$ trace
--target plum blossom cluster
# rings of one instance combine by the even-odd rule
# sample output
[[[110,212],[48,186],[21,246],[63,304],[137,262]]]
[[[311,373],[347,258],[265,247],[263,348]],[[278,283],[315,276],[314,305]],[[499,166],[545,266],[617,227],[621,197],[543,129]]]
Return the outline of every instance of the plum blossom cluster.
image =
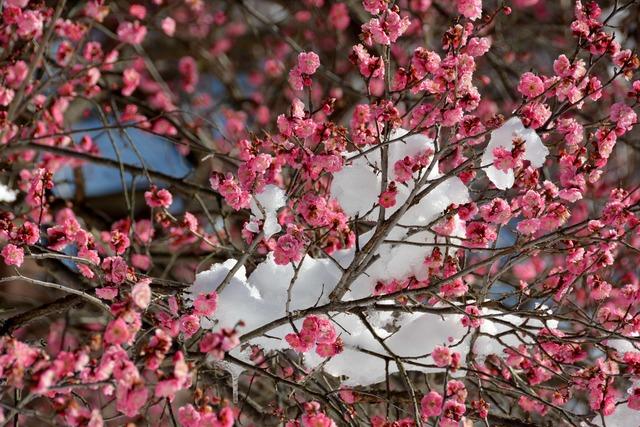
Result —
[[[304,353],[310,350],[315,346],[315,352],[322,357],[330,357],[342,352],[342,342],[330,320],[322,317],[314,316],[308,316],[303,322],[301,332],[289,334],[284,338],[294,350]]]
[[[0,424],[31,424],[42,418],[63,425],[97,427],[116,424],[184,425],[190,427],[275,424],[297,427],[350,425],[451,427],[474,424],[631,425],[640,409],[640,262],[640,189],[634,169],[640,90],[640,61],[630,37],[640,6],[636,0],[607,6],[597,1],[516,0],[507,3],[476,0],[303,0],[299,2],[185,2],[88,0],[76,3],[5,0],[0,25],[0,246],[2,295],[0,333]]]
[[[466,411],[465,403],[468,393],[463,383],[456,380],[451,380],[446,387],[446,400],[441,394],[436,391],[431,391],[424,396],[421,401],[421,412],[422,416],[426,421],[430,417],[440,417],[438,425],[445,427],[453,427],[459,425]]]

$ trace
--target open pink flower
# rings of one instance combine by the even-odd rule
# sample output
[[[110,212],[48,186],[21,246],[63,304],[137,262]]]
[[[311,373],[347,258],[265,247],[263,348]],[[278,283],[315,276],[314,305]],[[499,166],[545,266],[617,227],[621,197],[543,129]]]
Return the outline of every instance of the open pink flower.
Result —
[[[301,52],[298,56],[298,70],[303,74],[309,75],[313,75],[320,66],[320,61],[318,55],[314,52]]]
[[[421,413],[424,418],[439,416],[442,412],[442,408],[443,398],[437,391],[431,391],[422,398],[421,403]]]
[[[145,198],[146,202],[149,207],[161,207],[168,208],[172,204],[173,200],[171,193],[165,189],[158,189],[154,185],[149,191],[145,192]]]
[[[141,44],[145,37],[147,33],[147,28],[138,21],[137,20],[132,23],[128,21],[123,22],[118,26],[117,31],[118,37],[122,42],[136,45],[137,44]]]
[[[528,98],[534,98],[540,95],[544,92],[545,88],[544,83],[541,78],[530,72],[528,72],[523,74],[521,78],[518,86],[518,90],[520,93]]]
[[[13,265],[19,268],[22,264],[24,259],[24,253],[23,249],[16,246],[12,244],[8,244],[2,249],[1,254],[6,265]]]
[[[121,345],[129,342],[131,338],[131,334],[127,325],[125,321],[121,318],[118,318],[109,322],[104,334],[104,338],[105,342],[110,344],[117,345]]]
[[[482,0],[457,0],[457,9],[459,13],[468,18],[472,20],[476,20],[481,17],[482,11]]]
[[[146,309],[149,305],[151,300],[151,291],[150,287],[151,279],[146,278],[140,280],[132,289],[131,295],[132,299],[137,306],[142,309]]]

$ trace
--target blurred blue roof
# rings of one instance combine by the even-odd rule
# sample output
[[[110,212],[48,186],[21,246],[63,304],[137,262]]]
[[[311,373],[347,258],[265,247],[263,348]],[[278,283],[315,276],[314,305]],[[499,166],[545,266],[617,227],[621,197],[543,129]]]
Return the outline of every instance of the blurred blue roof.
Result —
[[[114,145],[119,153],[120,160],[124,163],[141,167],[143,163],[148,169],[158,171],[176,178],[185,177],[193,168],[172,143],[158,136],[133,128],[126,128],[127,137],[118,130],[111,130],[110,136],[106,130],[82,132],[74,134],[74,139],[76,143],[85,135],[91,135],[95,144],[100,148],[100,157],[116,160],[118,159]],[[119,169],[113,167],[89,163],[88,162],[81,166],[85,180],[85,194],[89,197],[97,197],[121,193],[123,188]],[[63,198],[72,198],[76,192],[72,167],[65,167],[56,173],[54,179],[56,183],[55,192]],[[102,122],[94,118],[80,121],[72,126],[74,130],[90,129],[102,126]],[[135,184],[137,189],[144,189],[150,186],[145,176],[141,175],[136,178]],[[125,183],[127,188],[131,188],[133,177],[131,173],[125,172]],[[131,147],[131,142],[135,143],[138,153]]]

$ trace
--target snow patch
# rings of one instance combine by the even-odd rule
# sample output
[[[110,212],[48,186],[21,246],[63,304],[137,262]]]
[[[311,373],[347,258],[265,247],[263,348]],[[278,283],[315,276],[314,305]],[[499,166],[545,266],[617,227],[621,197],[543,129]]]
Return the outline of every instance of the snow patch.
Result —
[[[525,141],[525,148],[524,159],[530,161],[532,166],[536,168],[542,167],[550,151],[543,145],[542,141],[534,129],[525,128],[519,117],[512,117],[499,128],[493,131],[489,142],[483,154],[481,161],[482,167],[486,167],[485,171],[491,182],[499,189],[504,190],[510,188],[514,185],[515,178],[513,170],[509,170],[505,172],[498,169],[492,165],[494,160],[493,152],[496,148],[501,147],[510,151],[513,147],[513,139],[520,138]]]
[[[18,191],[14,190],[3,184],[0,184],[0,202],[6,202],[11,203],[15,201]]]
[[[436,346],[447,345],[465,360],[470,349],[472,333],[460,323],[464,314],[398,313],[382,310],[366,312],[366,325],[358,315],[347,313],[328,313],[344,343],[344,351],[327,361],[311,351],[304,354],[305,365],[311,369],[323,363],[324,372],[344,379],[343,384],[348,386],[373,384],[385,380],[385,358],[394,355],[409,359],[404,368],[411,371],[434,372],[443,370],[436,368],[430,354]],[[343,268],[348,268],[354,258],[355,249],[335,252],[332,259],[307,256],[297,265],[276,265],[272,253],[247,277],[244,267],[239,269],[225,289],[220,293],[214,321],[202,327],[232,327],[242,320],[246,324],[240,333],[245,333],[287,316],[289,312],[328,304],[329,295],[341,278]],[[428,230],[409,233],[409,227],[424,226],[436,220],[451,203],[462,204],[470,201],[468,189],[458,177],[451,177],[435,185],[426,196],[405,212],[398,225],[391,229],[385,242],[377,247],[375,261],[355,281],[343,299],[347,301],[371,296],[377,282],[414,276],[425,280],[424,260],[442,240]],[[381,189],[381,154],[377,151],[365,155],[346,153],[352,159],[351,163],[334,175],[331,191],[348,215],[377,219],[378,209],[374,209]],[[389,148],[389,177],[394,180],[393,164],[407,156],[414,156],[433,148],[433,142],[423,134],[409,135],[401,129],[392,133]],[[270,235],[280,230],[275,218],[277,210],[287,202],[284,192],[275,186],[269,186],[251,202],[254,219],[264,219],[264,233]],[[520,342],[517,336],[505,335],[503,344],[492,337],[511,327],[485,319],[481,329],[490,337],[481,336],[476,342],[473,350],[482,357],[492,353],[501,354],[505,345],[516,345]],[[541,165],[546,154],[536,148],[535,132],[526,130],[517,118],[495,133],[490,144],[510,143],[515,131],[532,141],[526,157],[535,165]],[[235,264],[236,260],[229,260],[197,275],[195,283],[189,290],[191,300],[201,293],[215,290]],[[262,346],[266,352],[290,349],[283,336],[293,331],[291,325],[287,323],[270,330],[268,334],[251,339],[249,343]],[[398,185],[397,205],[385,211],[390,215],[401,208],[414,190],[414,180],[409,180],[406,185]],[[423,189],[442,176],[435,160]],[[450,239],[457,244],[466,234],[460,220],[454,217],[458,225]],[[232,355],[249,362],[247,347],[233,350]],[[360,247],[364,246],[374,233],[374,229],[359,236]],[[502,316],[515,327],[522,325],[525,320],[512,316]],[[392,362],[388,365],[388,373],[398,372],[398,366]],[[293,322],[299,329],[303,319]],[[483,315],[488,316],[496,313],[484,310]],[[380,304],[394,302],[381,300]]]
[[[286,204],[287,198],[284,190],[274,185],[270,184],[265,186],[262,192],[252,197],[251,203],[252,221],[257,220],[264,220],[263,228],[265,237],[267,239],[273,235],[281,231],[281,227],[278,222],[277,217],[277,211]]]

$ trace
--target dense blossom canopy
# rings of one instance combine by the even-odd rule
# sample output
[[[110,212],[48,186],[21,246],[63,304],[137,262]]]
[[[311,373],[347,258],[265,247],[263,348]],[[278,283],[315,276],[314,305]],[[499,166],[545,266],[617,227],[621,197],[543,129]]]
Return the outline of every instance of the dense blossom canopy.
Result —
[[[640,420],[640,188],[637,123],[640,100],[640,0],[216,0],[89,0],[85,1],[3,0],[0,9],[0,426],[15,425],[230,427],[234,425],[335,426],[633,426]]]

